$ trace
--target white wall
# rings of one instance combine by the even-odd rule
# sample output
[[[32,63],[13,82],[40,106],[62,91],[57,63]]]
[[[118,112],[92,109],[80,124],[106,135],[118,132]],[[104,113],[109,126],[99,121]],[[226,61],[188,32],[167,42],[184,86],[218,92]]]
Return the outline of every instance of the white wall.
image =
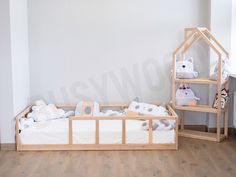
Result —
[[[75,102],[81,99],[91,99],[101,101],[129,101],[137,95],[145,101],[161,101],[166,102],[170,100],[171,87],[170,76],[172,52],[183,39],[183,31],[184,27],[195,26],[208,26],[208,1],[204,0],[180,0],[176,1],[168,0],[123,0],[119,1],[115,0],[107,1],[103,0],[99,1],[93,0],[73,0],[69,1],[65,0],[29,0],[29,22],[31,94],[32,100],[42,97],[51,102]],[[207,56],[207,52],[203,51],[203,47],[198,46],[202,52],[199,56]],[[200,96],[204,98],[205,95]]]
[[[225,1],[219,0],[211,0],[211,10],[210,29],[211,31],[217,38],[226,49],[226,50],[230,52],[231,50],[231,25],[232,5],[232,0],[223,0]],[[213,70],[215,65],[217,61],[216,55],[212,51],[210,54],[211,63],[210,66],[211,70]],[[216,123],[215,114],[213,114],[209,116],[209,120],[208,125],[210,127],[215,127]],[[209,101],[212,103],[214,99],[216,91],[216,87],[211,87],[209,88],[210,90]],[[229,121],[232,122],[232,120]],[[230,126],[232,125],[231,123]]]
[[[232,40],[235,39],[236,39],[236,1],[232,1],[232,14],[231,23],[232,21],[231,25],[232,23],[231,28],[231,54],[232,64],[231,62],[232,66],[232,71],[236,76],[236,40]]]
[[[1,134],[0,141],[1,143],[6,142],[12,141],[12,140],[14,136],[14,132],[8,130],[12,130],[13,110],[13,105],[12,84],[12,76],[11,69],[12,71],[11,58],[11,53],[10,32],[10,23],[9,4],[8,0],[1,0],[0,3],[0,57],[0,81],[1,85],[0,90],[0,136]]]
[[[29,104],[30,91],[29,78],[29,60],[28,37],[28,18],[27,11],[28,13],[27,4],[27,0],[10,0],[10,9],[11,37],[11,46],[12,62],[13,84],[14,106],[14,115],[18,114],[21,111],[25,108],[25,106]]]
[[[211,12],[208,0],[181,0],[177,1],[165,0],[147,0],[98,1],[92,0],[70,0],[28,0],[28,15],[27,11],[27,0],[10,0],[12,1],[2,0],[0,6],[0,49],[0,73],[0,80],[3,84],[0,89],[0,125],[2,143],[14,142],[14,115],[27,105],[29,94],[32,101],[41,96],[51,102],[75,102],[81,99],[104,101],[129,101],[137,95],[145,101],[158,101],[168,102],[171,97],[170,71],[171,67],[171,54],[183,39],[183,28],[190,26],[204,26],[211,27],[216,36],[228,47],[228,34],[224,24],[228,24],[228,14],[222,12],[221,5],[211,7]],[[189,55],[193,55],[196,58],[208,58],[209,54],[205,46],[200,44],[195,46],[196,51],[192,50]],[[203,102],[208,102],[208,89],[197,86],[193,88]],[[225,17],[220,19],[223,25],[221,31],[213,30],[218,28],[212,17],[217,14]],[[196,61],[195,68],[205,75],[210,64],[204,62],[204,68]],[[186,120],[186,124],[204,124],[206,119],[192,119]],[[27,32],[29,36],[30,65],[28,67],[28,39]],[[29,34],[27,29],[27,14],[29,25]],[[187,113],[191,117],[196,118],[195,114]],[[209,18],[212,22],[210,26]],[[30,66],[30,75],[28,70]]]
[[[15,116],[26,107],[29,103],[29,96],[30,92],[29,87],[29,72],[28,49],[28,36],[27,15],[27,0],[2,0],[0,3],[0,56],[0,80],[1,84],[0,91],[0,117],[1,143],[11,143],[15,142]]]

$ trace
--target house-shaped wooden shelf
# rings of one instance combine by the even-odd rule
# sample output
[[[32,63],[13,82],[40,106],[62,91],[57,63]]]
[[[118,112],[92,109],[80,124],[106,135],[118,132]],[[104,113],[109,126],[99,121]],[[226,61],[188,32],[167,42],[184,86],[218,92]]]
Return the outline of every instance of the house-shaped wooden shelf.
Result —
[[[180,111],[181,130],[179,131],[179,135],[182,136],[187,137],[207,140],[220,142],[228,136],[228,106],[225,107],[223,111],[221,108],[221,104],[218,104],[218,108],[216,109],[208,105],[184,106],[176,106],[176,85],[179,83],[203,84],[215,85],[217,88],[217,92],[219,96],[218,100],[221,100],[221,91],[222,87],[228,88],[228,84],[227,80],[222,83],[222,62],[223,58],[229,58],[229,54],[216,38],[212,34],[207,28],[197,27],[199,28],[185,28],[185,39],[180,45],[173,53],[173,65],[172,88],[172,102],[173,108]],[[196,43],[200,38],[215,52],[218,57],[218,73],[217,80],[211,80],[207,78],[183,79],[176,78],[176,59],[179,54],[184,58],[185,53]],[[184,130],[184,111],[194,111],[199,112],[212,113],[216,114],[216,133],[204,132],[188,130]],[[224,132],[225,133],[221,134],[221,125],[222,111],[224,114]]]

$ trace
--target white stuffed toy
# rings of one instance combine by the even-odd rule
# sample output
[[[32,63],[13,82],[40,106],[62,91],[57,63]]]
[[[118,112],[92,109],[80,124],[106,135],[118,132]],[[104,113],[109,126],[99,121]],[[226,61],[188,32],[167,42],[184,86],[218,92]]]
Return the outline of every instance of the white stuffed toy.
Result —
[[[74,114],[74,111],[70,111],[66,112],[65,111],[61,109],[57,109],[55,105],[53,104],[49,104],[47,105],[43,100],[39,100],[35,102],[35,106],[32,107],[32,112],[27,115],[28,120],[30,118],[32,118],[35,122],[39,122],[53,119],[64,118],[71,116]]]
[[[32,118],[28,118],[22,117],[20,120],[20,130],[23,130],[27,128],[32,125],[33,125],[34,121],[34,119]]]
[[[132,112],[137,113],[141,115],[146,115],[144,114],[148,115],[161,116],[167,116],[168,114],[167,110],[162,106],[153,105],[153,104],[144,103],[140,102],[132,101],[127,110],[128,115],[131,111],[132,114]]]
[[[191,56],[190,58],[182,60],[177,60],[176,65],[176,77],[182,79],[189,79],[196,78],[198,76],[198,72],[194,71],[193,63],[193,59]]]
[[[77,116],[82,116],[80,115],[85,116],[123,116],[123,113],[118,111],[109,109],[107,110],[100,110],[100,106],[99,103],[95,102],[91,102],[82,101],[78,102],[76,107],[75,114]]]
[[[222,81],[226,80],[228,76],[229,76],[231,72],[230,65],[230,60],[226,58],[222,60]],[[215,80],[217,80],[218,74],[218,62],[215,67],[214,72],[210,77],[210,79]]]
[[[132,101],[127,110],[127,115],[135,115],[135,114],[139,115],[145,115],[162,116],[167,116],[168,114],[168,113],[165,107],[151,104],[134,101]],[[175,121],[171,120],[160,120],[154,119],[152,125],[152,129],[153,131],[158,130],[156,131],[169,130],[175,128]],[[148,121],[144,121],[141,125],[141,129],[144,130],[148,130],[149,128],[149,126]],[[132,113],[136,113],[134,114]]]
[[[178,90],[177,88],[176,95],[176,105],[181,106],[187,106],[196,105],[198,100],[200,100],[200,98],[196,97],[194,93],[187,84],[181,84],[179,88]]]

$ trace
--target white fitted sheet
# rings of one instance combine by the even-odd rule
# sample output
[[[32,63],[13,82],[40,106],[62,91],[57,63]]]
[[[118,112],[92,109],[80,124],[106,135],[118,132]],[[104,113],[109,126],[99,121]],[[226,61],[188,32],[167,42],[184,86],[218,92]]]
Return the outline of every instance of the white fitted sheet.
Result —
[[[21,131],[20,135],[20,139],[22,144],[68,144],[68,119],[63,119],[50,120],[43,122],[36,122],[31,126]],[[99,132],[100,144],[122,144],[122,120],[100,120]],[[81,120],[79,121],[73,121],[73,144],[95,144],[95,120]],[[141,127],[142,121],[138,120],[126,120],[126,144],[144,144],[148,143],[148,131],[142,130]],[[171,130],[153,131],[153,143],[158,144],[170,144],[175,142],[175,130],[173,129]]]

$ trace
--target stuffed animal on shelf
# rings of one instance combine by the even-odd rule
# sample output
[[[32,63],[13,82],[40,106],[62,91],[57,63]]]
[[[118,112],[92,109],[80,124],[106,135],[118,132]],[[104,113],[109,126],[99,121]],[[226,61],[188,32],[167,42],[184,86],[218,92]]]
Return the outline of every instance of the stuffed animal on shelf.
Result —
[[[224,87],[221,91],[221,108],[224,109],[227,102],[228,102],[229,94],[229,90],[226,90]],[[218,98],[218,94],[217,92],[214,100],[213,107],[214,108],[218,108],[218,104],[219,100]]]
[[[230,60],[226,58],[222,60],[222,81],[226,80],[230,74],[231,73],[230,64]],[[214,73],[210,76],[210,79],[215,80],[217,80],[218,74],[218,64],[216,64],[214,69]]]
[[[193,63],[193,59],[191,56],[190,58],[182,60],[177,60],[176,63],[176,77],[182,79],[190,79],[198,77],[198,72],[194,71]]]
[[[200,98],[196,97],[194,93],[191,88],[190,88],[188,84],[180,84],[180,87],[177,89],[176,94],[176,105],[181,106],[191,106],[196,105],[198,100],[200,100]]]

